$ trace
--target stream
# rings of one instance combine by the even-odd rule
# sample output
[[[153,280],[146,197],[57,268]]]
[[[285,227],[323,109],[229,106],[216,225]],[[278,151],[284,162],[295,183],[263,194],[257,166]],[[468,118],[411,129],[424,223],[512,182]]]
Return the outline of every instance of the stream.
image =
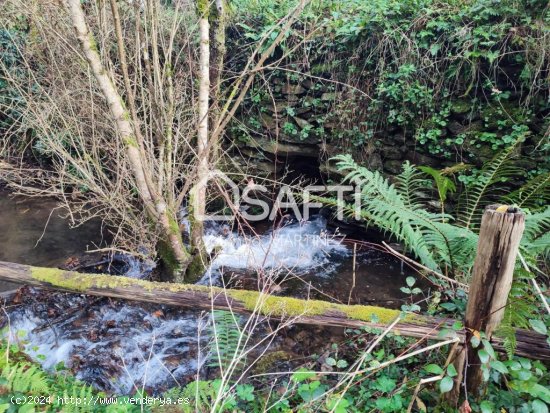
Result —
[[[4,337],[23,346],[26,352],[46,369],[68,368],[80,379],[108,392],[131,394],[142,387],[150,394],[157,394],[169,388],[186,384],[205,363],[208,344],[209,314],[161,305],[145,304],[55,292],[23,287],[5,303]],[[275,294],[336,300],[346,303],[382,304],[387,307],[399,308],[405,298],[398,288],[405,285],[406,272],[402,273],[399,260],[371,248],[358,248],[354,254],[353,244],[336,235],[325,218],[316,216],[306,223],[289,222],[276,229],[270,226],[259,227],[253,235],[234,232],[226,225],[217,223],[208,225],[204,237],[207,250],[216,256],[199,283],[256,289],[259,274],[284,280]],[[35,265],[55,267],[64,265],[73,256],[82,256],[85,251],[107,245],[107,239],[102,234],[100,222],[91,221],[74,229],[55,210],[56,202],[37,198],[15,198],[0,190],[0,260]],[[279,340],[273,346],[301,355],[314,345],[307,336],[291,340]],[[145,277],[151,272],[151,266],[126,258],[122,271],[133,277]],[[13,290],[17,285],[0,283],[1,291]]]

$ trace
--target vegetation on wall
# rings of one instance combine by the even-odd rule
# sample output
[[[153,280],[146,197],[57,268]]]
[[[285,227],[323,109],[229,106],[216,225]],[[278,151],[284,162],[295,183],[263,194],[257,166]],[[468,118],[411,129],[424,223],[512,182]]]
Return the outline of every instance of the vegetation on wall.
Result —
[[[381,0],[372,2],[354,1],[343,2],[335,1],[313,2],[295,29],[272,57],[273,69],[257,81],[256,88],[250,94],[246,113],[249,118],[234,125],[233,135],[242,141],[266,138],[318,145],[323,160],[342,151],[352,151],[357,161],[392,174],[399,173],[404,160],[443,167],[462,162],[475,166],[460,179],[470,181],[483,164],[522,135],[528,136],[519,151],[533,161],[529,174],[548,173],[548,116],[549,104],[548,85],[549,63],[544,51],[550,44],[547,28],[549,16],[543,2],[533,1],[401,1]],[[229,41],[241,47],[249,47],[279,18],[282,7],[264,2],[242,0],[235,8],[236,17]],[[240,63],[238,55],[229,60],[230,67],[238,67]]]

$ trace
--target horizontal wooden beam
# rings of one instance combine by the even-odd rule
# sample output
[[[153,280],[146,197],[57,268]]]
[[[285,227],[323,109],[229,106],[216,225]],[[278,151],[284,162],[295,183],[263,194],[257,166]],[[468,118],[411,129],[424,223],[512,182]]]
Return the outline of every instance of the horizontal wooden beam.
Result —
[[[50,268],[45,268],[0,261],[0,279],[28,285],[75,293],[192,308],[197,310],[228,309],[245,314],[256,312],[275,319],[295,318],[295,323],[352,328],[370,327],[383,329],[400,315],[400,310],[371,306],[339,304],[316,300],[308,300],[270,295],[255,291],[227,289],[189,284],[178,284],[154,282],[119,276],[100,274],[87,274]],[[442,340],[449,339],[450,333],[442,334],[442,330],[451,328],[455,321],[453,319],[429,317],[408,313],[393,329],[394,333],[409,337]],[[527,330],[517,330],[517,355],[545,360],[550,360],[550,349],[543,335]],[[493,338],[495,350],[504,351],[501,340]],[[457,331],[459,337],[464,341],[465,331]]]

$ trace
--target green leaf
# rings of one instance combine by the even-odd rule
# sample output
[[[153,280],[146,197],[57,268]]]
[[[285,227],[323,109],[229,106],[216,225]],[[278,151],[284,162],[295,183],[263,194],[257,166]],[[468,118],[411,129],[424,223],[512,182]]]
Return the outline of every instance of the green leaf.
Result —
[[[462,322],[458,320],[454,322],[452,326],[452,329],[456,331],[461,330],[464,326]]]
[[[445,393],[451,391],[453,387],[454,383],[452,378],[448,376],[446,376],[440,381],[439,385],[441,393]]]
[[[439,366],[435,364],[430,364],[426,366],[425,365],[424,370],[429,373],[438,375],[443,374],[444,370]]]
[[[537,399],[533,401],[532,404],[533,413],[548,413],[548,408],[546,404],[542,400],[538,399]]]
[[[474,336],[472,336],[470,340],[470,342],[473,348],[477,348],[480,344],[480,339],[478,337]]]
[[[348,366],[348,362],[345,360],[341,359],[337,361],[336,367],[341,368],[346,368]]]
[[[454,366],[455,365],[450,364],[447,368],[447,373],[449,377],[456,377],[458,374]]]
[[[350,404],[348,400],[344,398],[335,397],[327,400],[326,404],[328,409],[335,412],[336,413],[346,413],[347,411],[346,407],[347,408]]]
[[[512,371],[517,371],[521,369],[521,364],[515,360],[513,360],[507,363],[509,367]]]
[[[414,277],[409,276],[409,277],[406,278],[406,284],[410,287],[414,286],[414,285],[416,281]]]
[[[337,363],[335,359],[331,357],[327,357],[325,360],[325,363],[329,366],[335,366]]]
[[[431,45],[429,50],[430,50],[431,55],[434,56],[437,54],[441,46],[440,44],[436,43],[435,43]]]
[[[313,377],[315,377],[316,373],[309,371],[305,369],[298,369],[291,377],[291,379],[296,382],[299,383],[309,379]]]
[[[497,359],[496,353],[495,353],[493,348],[489,341],[485,339],[482,340],[482,341],[484,348],[492,359]]]
[[[550,390],[544,386],[538,383],[531,381],[527,381],[513,380],[509,382],[511,388],[517,391],[527,393],[533,397],[541,399],[546,403],[550,403]]]
[[[491,413],[495,411],[494,408],[494,404],[488,401],[482,401],[480,404],[480,408],[482,413]]]
[[[247,384],[241,385],[243,384],[236,386],[236,393],[239,398],[244,401],[253,401],[255,397],[254,396],[254,387],[251,385]]]
[[[34,405],[28,404],[27,404],[20,406],[18,412],[23,413],[34,413],[35,411]]]
[[[517,374],[519,380],[525,381],[529,380],[532,376],[532,375],[531,371],[523,369],[521,369]]]
[[[508,369],[507,368],[503,363],[497,360],[492,360],[490,363],[491,368],[503,374],[507,374],[508,373]]]
[[[531,326],[536,332],[546,335],[547,333],[547,328],[543,321],[540,320],[530,319],[529,322]]]
[[[373,386],[375,389],[385,393],[388,393],[392,391],[396,388],[396,381],[390,378],[385,376],[380,376],[376,381]]]
[[[490,370],[485,364],[481,366],[482,373],[482,377],[483,381],[487,382],[489,380],[490,376]]]
[[[453,311],[457,309],[457,308],[456,304],[452,303],[441,303],[440,306],[445,309],[449,311]]]
[[[478,355],[481,362],[482,363],[484,364],[488,362],[490,358],[490,357],[486,350],[482,349],[478,351]]]

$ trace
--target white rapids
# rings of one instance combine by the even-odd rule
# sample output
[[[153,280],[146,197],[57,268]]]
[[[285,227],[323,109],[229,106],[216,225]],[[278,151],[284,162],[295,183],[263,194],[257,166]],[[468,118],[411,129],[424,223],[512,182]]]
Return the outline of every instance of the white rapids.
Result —
[[[220,231],[218,226],[206,231],[204,238],[205,245],[207,252],[214,255],[214,259],[204,277],[199,283],[204,283],[209,276],[226,268],[237,269],[250,269],[254,270],[267,269],[278,271],[299,271],[314,269],[319,269],[320,276],[335,269],[331,264],[335,256],[347,256],[349,251],[339,238],[329,233],[326,228],[326,219],[317,215],[310,221],[293,223],[267,232],[261,235],[245,236],[230,231]]]

